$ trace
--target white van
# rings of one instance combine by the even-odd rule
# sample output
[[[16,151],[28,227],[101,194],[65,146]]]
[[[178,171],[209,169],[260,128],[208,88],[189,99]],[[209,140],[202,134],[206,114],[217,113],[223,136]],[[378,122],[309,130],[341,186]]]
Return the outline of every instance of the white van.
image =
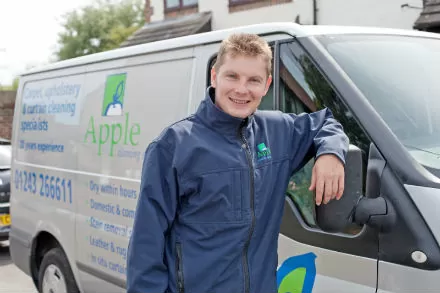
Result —
[[[265,37],[272,47],[274,60],[273,85],[259,108],[299,113],[328,107],[342,124],[351,141],[343,199],[315,208],[312,194],[309,190],[312,160],[294,176],[286,188],[286,201],[279,241],[278,291],[282,293],[363,292],[439,292],[440,284],[440,128],[440,81],[440,35],[419,32],[372,28],[302,26],[291,23],[269,23],[213,32],[114,50],[52,64],[22,75],[17,96],[13,127],[13,140],[10,249],[13,262],[33,279],[40,292],[94,293],[125,292],[127,247],[138,197],[143,155],[147,146],[167,125],[194,112],[203,98],[210,79],[210,69],[222,39],[234,32],[251,32]]]

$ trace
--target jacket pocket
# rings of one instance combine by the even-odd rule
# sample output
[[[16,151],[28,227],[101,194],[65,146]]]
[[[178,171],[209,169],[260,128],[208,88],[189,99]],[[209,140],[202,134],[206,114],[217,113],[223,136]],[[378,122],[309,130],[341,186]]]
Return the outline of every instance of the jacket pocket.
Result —
[[[188,179],[185,186],[187,196],[180,212],[179,216],[182,221],[188,223],[200,223],[204,224],[213,223],[241,223],[243,220],[242,195],[243,183],[240,170],[224,170],[224,171],[200,174]]]
[[[181,247],[181,243],[176,243],[176,269],[177,283],[178,293],[184,293],[185,291],[184,285],[183,266],[182,251]]]

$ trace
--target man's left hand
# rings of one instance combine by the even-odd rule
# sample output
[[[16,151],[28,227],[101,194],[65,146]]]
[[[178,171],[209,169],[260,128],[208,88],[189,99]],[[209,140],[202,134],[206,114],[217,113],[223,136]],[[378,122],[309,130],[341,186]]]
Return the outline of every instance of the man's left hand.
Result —
[[[344,179],[345,177],[344,166],[340,159],[334,155],[330,154],[326,154],[318,157],[313,168],[312,175],[311,184],[308,190],[316,190],[316,204],[319,206],[323,201],[326,205],[331,199],[335,199],[339,200],[342,196],[344,191]]]

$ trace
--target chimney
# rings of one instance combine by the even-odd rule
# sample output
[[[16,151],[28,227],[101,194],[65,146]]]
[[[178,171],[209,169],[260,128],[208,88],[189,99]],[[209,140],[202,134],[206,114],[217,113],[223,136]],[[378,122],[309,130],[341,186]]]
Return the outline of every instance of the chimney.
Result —
[[[150,0],[145,0],[144,15],[145,19],[145,23],[150,23],[151,21],[151,16],[153,15],[154,11],[153,7],[151,5]]]

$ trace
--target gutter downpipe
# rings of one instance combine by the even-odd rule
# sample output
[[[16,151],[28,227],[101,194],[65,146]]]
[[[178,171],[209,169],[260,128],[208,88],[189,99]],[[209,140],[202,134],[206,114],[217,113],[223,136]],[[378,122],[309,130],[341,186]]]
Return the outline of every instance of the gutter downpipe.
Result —
[[[318,14],[317,0],[313,0],[313,24],[316,25],[318,24],[318,18],[317,20]]]

